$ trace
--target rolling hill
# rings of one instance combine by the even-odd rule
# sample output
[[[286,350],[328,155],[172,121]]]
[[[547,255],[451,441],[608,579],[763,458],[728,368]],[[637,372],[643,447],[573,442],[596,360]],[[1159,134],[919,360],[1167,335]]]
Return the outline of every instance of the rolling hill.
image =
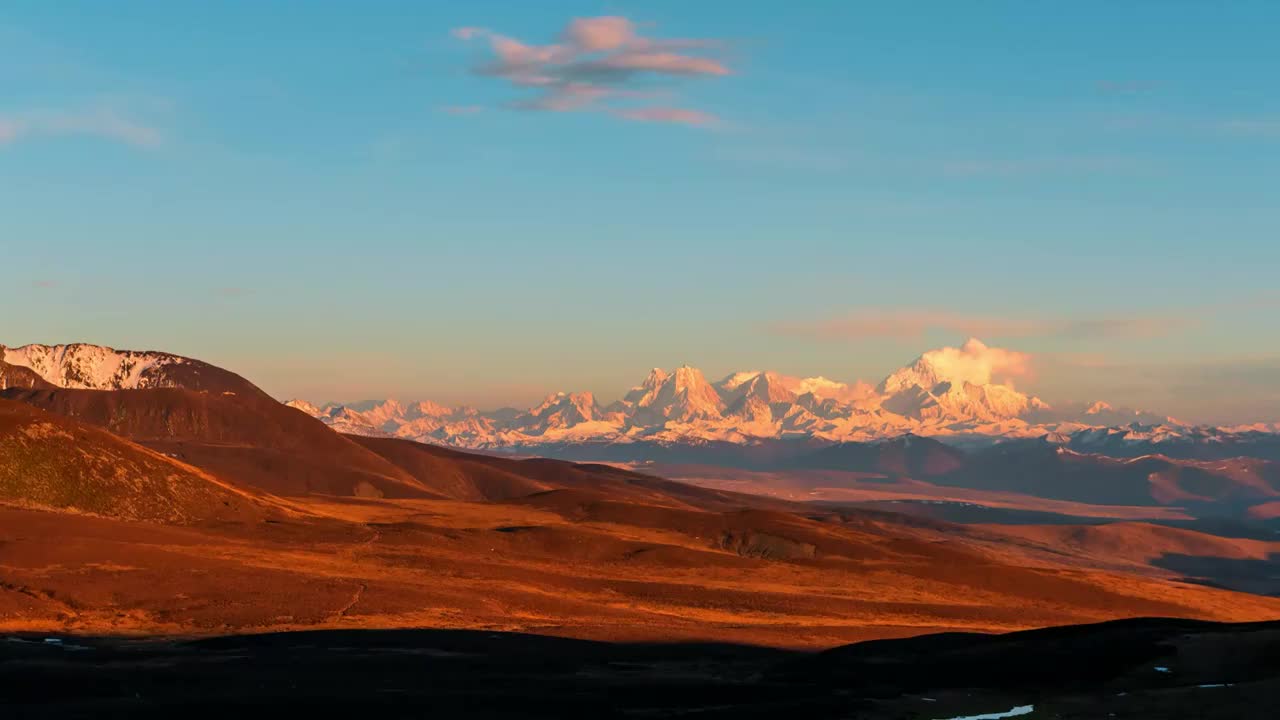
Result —
[[[261,521],[271,508],[265,499],[224,483],[195,468],[101,430],[12,401],[0,400],[0,502],[19,506],[60,510],[120,519],[184,523],[218,520]]]
[[[405,497],[425,497],[433,494],[397,467],[303,413],[284,406],[249,385],[249,390],[212,392],[181,387],[114,390],[96,390],[55,388],[33,389],[11,388],[0,392],[2,397],[99,427],[200,468],[233,483],[289,496],[314,492],[349,495]]]

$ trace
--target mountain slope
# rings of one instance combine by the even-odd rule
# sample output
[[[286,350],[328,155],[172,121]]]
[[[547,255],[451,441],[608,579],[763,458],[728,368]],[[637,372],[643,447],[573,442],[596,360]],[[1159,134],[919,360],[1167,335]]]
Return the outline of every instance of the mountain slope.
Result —
[[[28,367],[6,363],[3,359],[3,351],[0,351],[0,390],[11,388],[46,388],[54,386],[46,381],[37,373]]]
[[[352,440],[391,462],[414,478],[431,492],[441,497],[470,501],[501,500],[533,494],[551,489],[551,487],[534,479],[477,462],[477,457],[404,439],[360,436],[351,436]]]
[[[1280,467],[1266,461],[1239,459],[1227,462],[1204,462],[1173,459],[1157,455],[1123,459],[1075,452],[1044,441],[1015,441],[994,446],[971,455],[967,461],[955,470],[929,478],[934,484],[968,488],[1018,492],[1036,497],[1115,505],[1147,505],[1246,504],[1255,504],[1280,497]]]
[[[606,465],[580,464],[540,458],[522,460],[474,454],[400,439],[353,436],[353,440],[395,463],[433,492],[452,499],[497,501],[524,498],[541,493],[568,490],[584,492],[591,496],[617,501],[711,510],[747,507],[794,507],[788,504],[757,497],[700,488]]]
[[[922,479],[944,474],[962,467],[967,459],[965,453],[936,440],[910,435],[872,443],[842,443],[815,451],[791,464],[798,468],[830,469],[910,477]]]
[[[203,362],[164,353],[123,351],[97,346],[76,344],[63,346],[30,346],[2,351],[8,361],[28,376],[36,372],[41,382],[0,390],[0,396],[107,429],[119,436],[174,456],[226,480],[280,494],[328,493],[343,495],[410,497],[432,495],[411,476],[304,413],[280,404],[243,377]]]
[[[247,493],[176,460],[121,439],[110,433],[15,402],[0,399],[0,502],[23,506],[85,513],[121,519],[185,523],[214,520],[258,521],[268,516],[269,504],[259,496]]]

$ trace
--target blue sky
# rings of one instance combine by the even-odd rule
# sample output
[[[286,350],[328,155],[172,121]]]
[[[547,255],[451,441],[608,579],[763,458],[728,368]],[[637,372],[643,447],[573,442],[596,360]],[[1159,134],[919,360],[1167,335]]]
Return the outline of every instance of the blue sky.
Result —
[[[1280,6],[1271,2],[880,3],[814,2],[786,8],[770,2],[112,2],[9,1],[0,8],[0,236],[4,261],[2,343],[86,341],[191,354],[238,370],[276,394],[345,400],[389,394],[486,405],[529,402],[552,389],[587,389],[614,398],[652,367],[691,363],[714,375],[750,367],[873,381],[928,348],[978,334],[988,343],[1032,353],[1036,373],[1017,381],[1051,400],[1105,398],[1205,420],[1280,420],[1280,298],[1275,291],[1280,258],[1280,50],[1274,40]],[[583,26],[623,32],[574,35],[574,18],[624,17],[630,24]],[[558,59],[513,65],[505,41]]]

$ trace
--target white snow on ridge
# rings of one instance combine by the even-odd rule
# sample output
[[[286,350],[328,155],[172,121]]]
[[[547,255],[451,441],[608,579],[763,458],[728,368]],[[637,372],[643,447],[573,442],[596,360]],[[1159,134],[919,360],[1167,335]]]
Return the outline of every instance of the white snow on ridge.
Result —
[[[185,358],[164,353],[128,351],[118,351],[108,347],[84,344],[56,345],[52,346],[33,344],[15,348],[0,346],[0,360],[11,365],[28,368],[48,382],[61,388],[103,390],[134,389],[156,386],[155,371],[164,366],[185,363]]]

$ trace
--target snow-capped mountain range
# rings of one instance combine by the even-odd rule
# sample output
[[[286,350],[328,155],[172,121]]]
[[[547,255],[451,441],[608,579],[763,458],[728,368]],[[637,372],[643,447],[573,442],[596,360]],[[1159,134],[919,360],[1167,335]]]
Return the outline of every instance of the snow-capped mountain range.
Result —
[[[827,442],[868,441],[910,434],[961,439],[1046,437],[1063,443],[1079,432],[1118,427],[1142,440],[1187,435],[1193,427],[1174,419],[1139,411],[1119,409],[1101,401],[1087,406],[1056,408],[995,378],[1014,354],[971,339],[961,347],[928,351],[875,386],[860,382],[851,384],[820,377],[800,378],[769,371],[737,371],[713,383],[698,368],[655,369],[619,400],[602,406],[590,392],[552,394],[536,407],[483,412],[468,407],[450,408],[427,402],[403,403],[393,400],[321,407],[299,399],[288,403],[346,433],[391,436],[474,449],[523,448],[569,443],[749,443],[775,439],[807,438]],[[1280,430],[1250,427],[1251,432]]]
[[[1012,438],[1039,438],[1071,448],[1124,456],[1151,451],[1171,452],[1180,444],[1188,453],[1213,456],[1251,453],[1260,442],[1271,452],[1280,452],[1280,422],[1226,427],[1192,426],[1167,417],[1114,407],[1106,403],[1055,408],[998,380],[1002,372],[1014,369],[1026,356],[971,340],[960,347],[928,351],[875,386],[863,382],[845,383],[821,377],[800,378],[769,371],[736,372],[712,383],[697,368],[681,367],[668,372],[657,368],[619,400],[602,406],[590,392],[554,393],[534,408],[482,411],[468,407],[447,407],[428,401],[405,403],[393,400],[319,406],[300,399],[285,403],[344,433],[394,437],[474,449],[501,449],[538,454],[568,447],[633,446],[638,450],[659,446],[752,446],[780,440],[822,444],[877,441],[909,435],[940,437],[953,444],[983,443]],[[172,388],[228,395],[268,396],[242,377],[202,361],[162,352],[118,350],[91,344],[0,346],[0,393],[55,389],[110,392]]]

